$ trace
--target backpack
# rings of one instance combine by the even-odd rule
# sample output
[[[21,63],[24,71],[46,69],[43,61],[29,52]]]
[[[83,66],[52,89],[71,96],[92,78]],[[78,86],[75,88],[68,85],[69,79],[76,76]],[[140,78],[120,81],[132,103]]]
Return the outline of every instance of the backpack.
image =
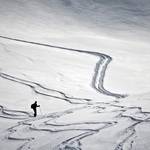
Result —
[[[34,108],[34,104],[31,104],[31,108],[33,109]]]

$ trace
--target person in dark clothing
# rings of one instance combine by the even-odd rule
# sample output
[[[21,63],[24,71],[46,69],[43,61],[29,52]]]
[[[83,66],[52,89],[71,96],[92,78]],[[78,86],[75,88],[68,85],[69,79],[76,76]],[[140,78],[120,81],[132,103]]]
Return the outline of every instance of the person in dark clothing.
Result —
[[[36,101],[32,104],[31,105],[32,110],[33,108],[34,113],[34,117],[38,116],[37,115],[37,107],[40,107],[40,105],[37,105],[37,101]]]

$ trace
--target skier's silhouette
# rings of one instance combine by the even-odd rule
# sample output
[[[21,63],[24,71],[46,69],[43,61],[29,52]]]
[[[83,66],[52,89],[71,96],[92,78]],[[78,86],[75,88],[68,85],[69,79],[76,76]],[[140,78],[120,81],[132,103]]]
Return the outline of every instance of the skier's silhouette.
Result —
[[[40,105],[37,105],[37,101],[36,101],[32,104],[31,105],[32,110],[33,108],[34,113],[34,117],[38,116],[37,115],[37,107],[40,107]]]

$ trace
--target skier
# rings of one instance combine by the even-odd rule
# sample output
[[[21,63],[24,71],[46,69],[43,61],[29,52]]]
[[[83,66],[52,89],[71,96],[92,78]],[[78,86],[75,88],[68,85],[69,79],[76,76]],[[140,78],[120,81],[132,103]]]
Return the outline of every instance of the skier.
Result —
[[[32,104],[31,105],[32,110],[33,108],[34,113],[34,117],[38,116],[37,115],[37,107],[40,107],[40,105],[37,105],[37,101],[36,101]]]

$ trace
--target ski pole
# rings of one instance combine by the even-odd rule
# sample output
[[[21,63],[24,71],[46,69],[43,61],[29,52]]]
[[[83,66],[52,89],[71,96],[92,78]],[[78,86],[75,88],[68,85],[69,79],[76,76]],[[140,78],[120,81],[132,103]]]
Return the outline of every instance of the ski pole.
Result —
[[[41,110],[41,106],[40,108],[39,106],[41,115],[43,115],[42,111]]]

